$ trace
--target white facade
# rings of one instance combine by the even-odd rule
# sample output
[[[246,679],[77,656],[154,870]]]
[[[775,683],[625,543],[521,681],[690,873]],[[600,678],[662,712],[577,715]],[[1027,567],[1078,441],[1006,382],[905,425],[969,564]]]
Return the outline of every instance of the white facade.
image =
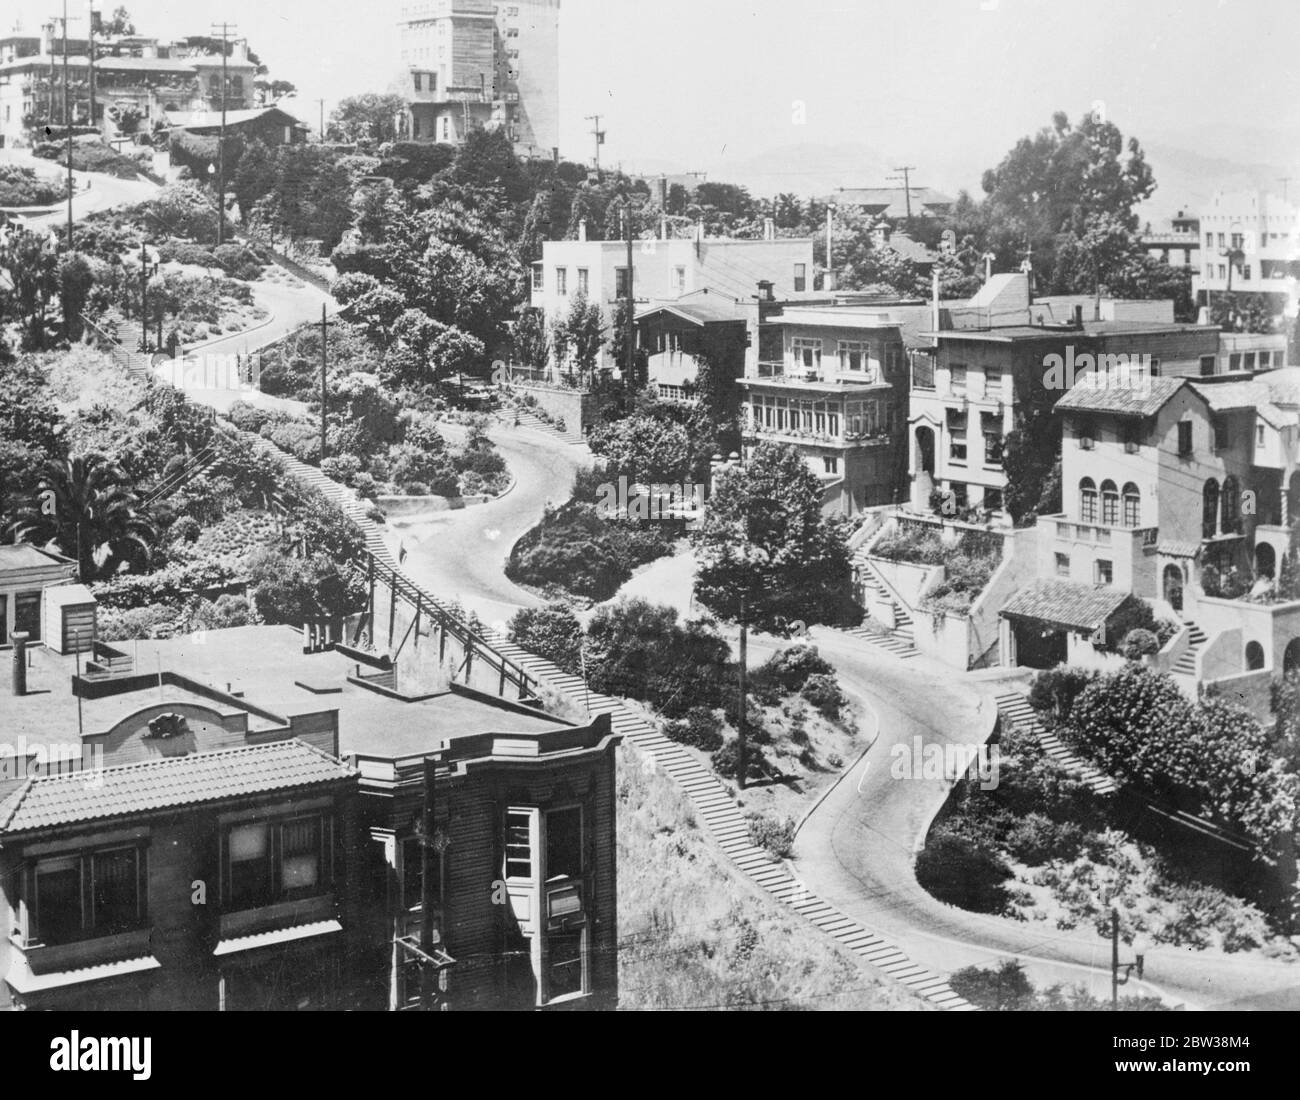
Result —
[[[1300,207],[1266,191],[1218,193],[1200,213],[1200,235],[1202,246],[1198,275],[1195,284],[1196,291],[1227,292],[1230,280],[1233,292],[1295,294],[1296,280],[1288,275],[1289,264],[1300,258]],[[1235,257],[1226,254],[1235,250],[1241,254]]]

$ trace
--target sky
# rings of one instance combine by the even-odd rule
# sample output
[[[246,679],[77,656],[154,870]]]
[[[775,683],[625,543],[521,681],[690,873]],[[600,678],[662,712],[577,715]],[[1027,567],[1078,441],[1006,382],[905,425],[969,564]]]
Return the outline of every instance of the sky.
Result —
[[[980,178],[1020,137],[1048,124],[1058,108],[1076,119],[1098,102],[1127,135],[1215,157],[1300,167],[1300,67],[1293,62],[1300,31],[1298,0],[643,0],[561,0],[561,146],[566,158],[587,160],[593,152],[587,116],[600,112],[607,137],[602,160],[639,170],[705,170],[718,180],[759,158],[772,188],[800,192],[812,171],[809,147],[836,147],[851,170],[872,177],[904,164],[917,166],[912,183],[977,190]],[[140,32],[169,36],[205,32],[212,20],[230,20],[277,76],[299,85],[302,117],[315,125],[319,96],[328,110],[344,95],[387,89],[398,69],[397,19],[402,0],[227,0],[222,3],[136,0],[127,4]],[[5,0],[4,30],[14,9],[32,30],[59,0]],[[71,2],[72,33],[84,28],[85,2]],[[884,178],[862,178],[859,185],[884,184]]]

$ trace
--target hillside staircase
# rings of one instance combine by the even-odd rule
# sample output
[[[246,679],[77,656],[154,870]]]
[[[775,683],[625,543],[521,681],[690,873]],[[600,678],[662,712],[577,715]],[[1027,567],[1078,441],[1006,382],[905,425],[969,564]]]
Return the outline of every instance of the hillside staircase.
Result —
[[[901,659],[912,659],[920,655],[914,644],[914,623],[909,613],[890,593],[883,583],[863,549],[859,549],[853,558],[853,565],[858,572],[863,586],[881,601],[887,603],[893,608],[894,626],[892,630],[882,633],[861,627],[851,630],[851,634],[893,654]]]
[[[1183,675],[1195,678],[1196,674],[1196,654],[1204,645],[1208,639],[1206,634],[1198,625],[1191,621],[1185,621],[1184,625],[1189,629],[1189,646],[1180,657],[1171,670],[1174,675]]]
[[[1097,794],[1112,794],[1118,790],[1118,786],[1113,779],[1078,757],[1068,749],[1055,733],[1048,730],[1022,693],[1012,690],[997,696],[996,702],[1003,721],[1033,735],[1048,756],[1079,778]]]
[[[560,436],[565,442],[575,446],[583,445],[587,442],[581,432],[566,424],[566,430],[561,432],[554,425],[543,420],[534,413],[527,411],[520,411],[518,418],[520,427]]]

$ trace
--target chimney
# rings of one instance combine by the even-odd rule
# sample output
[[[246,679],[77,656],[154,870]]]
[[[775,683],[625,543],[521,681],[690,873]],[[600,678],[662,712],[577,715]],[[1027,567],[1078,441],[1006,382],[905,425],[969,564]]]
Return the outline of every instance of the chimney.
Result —
[[[666,213],[667,208],[669,188],[666,174],[662,174],[660,179],[659,184],[661,210]]]
[[[17,631],[12,634],[12,694],[16,697],[26,696],[27,692],[27,644],[30,636],[27,632]]]
[[[51,22],[42,25],[41,29],[40,44],[40,52],[42,56],[52,56],[54,47],[54,24]]]
[[[773,217],[766,217],[764,220],[764,239],[768,241],[772,241],[776,239],[775,224]]]
[[[578,240],[581,242],[587,242],[587,220],[585,217],[580,219],[578,229]]]
[[[1083,322],[1083,305],[1075,305],[1073,309],[1072,323],[1075,327],[1082,328]]]
[[[705,239],[705,224],[703,218],[700,218],[697,222],[695,229],[695,240],[697,244],[702,243]]]
[[[757,283],[759,291],[759,300],[765,302],[774,302],[774,285],[772,281],[768,280],[761,280]]]
[[[660,224],[660,240],[668,240],[668,222],[666,213],[661,213]]]

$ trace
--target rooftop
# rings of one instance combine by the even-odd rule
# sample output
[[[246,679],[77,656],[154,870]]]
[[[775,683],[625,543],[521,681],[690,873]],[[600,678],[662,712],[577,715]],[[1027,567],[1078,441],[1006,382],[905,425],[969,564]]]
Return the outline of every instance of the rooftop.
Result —
[[[73,561],[54,552],[43,550],[28,543],[21,543],[14,545],[0,545],[0,571],[39,568],[54,566],[76,565]]]
[[[92,777],[84,773],[28,779],[0,802],[0,831],[7,834],[150,812],[331,783],[357,774],[354,770],[301,741],[290,739],[273,743],[107,768]]]
[[[907,212],[909,190],[911,207],[914,214],[927,207],[950,206],[956,201],[951,197],[928,187],[915,186],[908,189],[896,187],[840,188],[828,201],[857,206],[883,213],[890,217],[905,217]]]
[[[1127,592],[1107,587],[1095,587],[1079,583],[1057,580],[1039,580],[1012,596],[1002,608],[1001,614],[1005,616],[1032,619],[1075,631],[1093,631],[1102,625],[1127,599]]]
[[[1085,320],[1079,325],[1012,325],[945,330],[927,334],[943,339],[971,340],[991,342],[1010,343],[1029,341],[1056,340],[1072,337],[1104,339],[1116,337],[1218,331],[1216,326],[1204,326],[1193,323],[1121,320],[1107,321]]]
[[[255,733],[280,728],[293,716],[339,711],[339,755],[360,754],[400,757],[418,754],[456,737],[490,732],[534,734],[568,727],[564,720],[448,691],[411,701],[386,695],[348,681],[357,664],[336,650],[304,655],[301,632],[287,626],[248,626],[177,638],[112,643],[133,661],[135,671],[148,680],[131,690],[82,701],[81,718],[86,736],[108,732],[129,716],[159,703],[189,703],[222,713],[248,711],[248,729]],[[71,739],[78,729],[78,702],[69,687],[77,659],[39,647],[33,649],[28,696],[0,695],[6,737]],[[184,684],[165,683],[159,688],[153,671],[180,674],[194,686],[221,693],[219,701]],[[227,694],[228,685],[240,698]]]
[[[1083,411],[1142,418],[1154,416],[1178,391],[1187,380],[1180,378],[1143,376],[1140,380],[1141,384],[1091,385],[1085,381],[1075,385],[1056,402],[1057,411]]]
[[[167,121],[171,126],[195,129],[216,128],[222,124],[222,115],[220,111],[197,111],[193,112],[167,111],[165,115]],[[263,108],[227,111],[225,118],[227,127],[237,126],[260,120],[269,116],[278,115],[294,126],[306,127],[304,123],[280,107],[270,106]]]

